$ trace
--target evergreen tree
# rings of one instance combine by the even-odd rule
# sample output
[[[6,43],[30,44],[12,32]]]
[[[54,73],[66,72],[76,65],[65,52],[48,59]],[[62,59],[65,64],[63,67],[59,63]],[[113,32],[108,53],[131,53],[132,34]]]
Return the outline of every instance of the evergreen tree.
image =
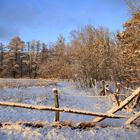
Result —
[[[121,43],[123,53],[124,65],[124,79],[127,79],[132,82],[137,81],[139,81],[140,77],[140,12],[133,14],[131,19],[127,21],[124,25],[124,31],[121,32],[118,36],[119,39]]]
[[[14,78],[21,76],[22,70],[22,62],[21,64],[22,59],[21,57],[23,54],[23,48],[24,46],[22,40],[18,37],[14,37],[9,44],[8,47],[9,50],[4,54],[4,62],[3,62],[4,64],[3,75],[9,76],[8,75],[13,77]]]

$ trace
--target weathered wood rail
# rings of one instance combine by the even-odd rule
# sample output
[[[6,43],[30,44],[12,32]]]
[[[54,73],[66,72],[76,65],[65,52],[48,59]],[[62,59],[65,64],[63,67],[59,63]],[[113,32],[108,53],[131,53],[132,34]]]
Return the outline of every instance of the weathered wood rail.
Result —
[[[51,111],[60,112],[71,113],[85,115],[93,116],[97,116],[111,118],[117,119],[120,118],[127,118],[129,117],[125,116],[110,114],[100,113],[87,111],[79,110],[67,108],[59,108],[48,106],[43,106],[28,104],[17,103],[11,102],[0,102],[0,106],[5,106],[14,107],[23,108],[35,110],[42,110],[46,111],[44,110]],[[57,121],[59,121],[58,119]]]
[[[138,118],[140,117],[140,111],[138,112],[127,120],[125,123],[125,125],[128,125],[132,123]]]
[[[128,97],[123,101],[118,104],[118,106],[114,107],[111,109],[106,112],[108,113],[100,113],[88,111],[74,109],[68,108],[60,108],[59,105],[58,91],[57,89],[53,89],[54,101],[54,107],[48,106],[38,105],[26,104],[22,103],[8,102],[1,102],[0,100],[0,106],[14,107],[23,108],[34,110],[51,111],[55,112],[54,122],[59,122],[60,120],[60,113],[58,112],[70,113],[82,115],[95,116],[97,117],[93,120],[88,122],[83,122],[78,124],[79,127],[91,127],[95,126],[96,123],[101,121],[107,118],[117,119],[124,118],[128,119],[125,123],[125,125],[131,124],[131,123],[139,117],[140,117],[140,112],[138,112],[134,115],[129,117],[127,116],[119,115],[115,115],[116,112],[122,109],[127,105],[135,98],[139,96],[140,96],[140,87],[139,87]],[[118,92],[117,94],[119,94]]]
[[[140,95],[140,87],[138,88],[128,97],[123,101],[121,102],[119,106],[115,107],[114,107],[111,109],[107,111],[107,114],[111,114],[109,115],[113,114],[122,109],[129,104],[132,100]],[[105,117],[98,117],[93,120],[88,122],[84,122],[83,124],[83,122],[80,124],[78,125],[85,127],[83,126],[88,126],[92,127],[93,126],[94,127],[96,123],[101,121],[107,118]],[[129,120],[125,122],[125,125],[129,125],[130,124],[139,117],[140,117],[140,113],[139,112],[134,115],[129,117],[131,118],[127,119]]]
[[[112,114],[117,112],[118,111],[122,109],[127,105],[135,98],[140,95],[140,87],[138,88],[128,97],[122,102],[121,102],[119,106],[115,107],[114,107],[108,111],[107,112],[108,114]],[[105,119],[105,117],[98,117],[92,121],[95,122],[93,123],[101,121]]]

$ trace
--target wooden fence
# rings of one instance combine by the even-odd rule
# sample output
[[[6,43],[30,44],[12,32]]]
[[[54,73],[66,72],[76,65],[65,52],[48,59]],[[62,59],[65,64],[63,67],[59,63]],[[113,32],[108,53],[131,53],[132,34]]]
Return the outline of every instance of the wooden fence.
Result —
[[[58,91],[57,89],[53,89],[52,94],[53,92],[54,100],[54,107],[50,106],[43,106],[28,104],[19,103],[11,102],[0,102],[0,106],[5,106],[14,107],[30,109],[35,110],[44,110],[51,111],[55,112],[54,120],[55,122],[59,122],[60,118],[60,113],[58,112],[63,112],[76,114],[83,115],[95,116],[97,117],[93,120],[88,122],[83,122],[78,124],[78,127],[91,127],[95,126],[95,124],[107,118],[118,119],[122,118],[126,118],[128,120],[125,123],[125,125],[131,124],[131,123],[139,117],[140,117],[140,112],[137,112],[133,115],[129,117],[127,116],[117,115],[113,114],[117,112],[118,111],[119,111],[128,105],[133,99],[138,97],[139,95],[140,97],[140,87],[139,87],[128,97],[123,101],[122,102],[118,102],[118,106],[116,107],[114,107],[106,112],[107,113],[100,113],[87,111],[74,109],[68,108],[60,108],[59,105],[59,96]],[[118,100],[117,98],[119,97],[116,97],[117,101]]]

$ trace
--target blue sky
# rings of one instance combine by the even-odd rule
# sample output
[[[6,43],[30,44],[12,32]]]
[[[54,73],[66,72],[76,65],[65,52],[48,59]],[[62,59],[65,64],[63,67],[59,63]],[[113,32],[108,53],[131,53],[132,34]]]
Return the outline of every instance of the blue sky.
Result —
[[[127,7],[124,0],[0,0],[0,42],[7,42],[13,37],[18,35],[23,39],[21,40],[27,41],[35,39],[35,40],[39,40],[46,43],[48,42],[52,42],[56,41],[59,34],[63,35],[69,41],[69,34],[72,30],[83,27],[88,24],[92,25],[96,27],[103,26],[109,28],[111,31],[122,30],[122,25],[128,18],[128,14]]]

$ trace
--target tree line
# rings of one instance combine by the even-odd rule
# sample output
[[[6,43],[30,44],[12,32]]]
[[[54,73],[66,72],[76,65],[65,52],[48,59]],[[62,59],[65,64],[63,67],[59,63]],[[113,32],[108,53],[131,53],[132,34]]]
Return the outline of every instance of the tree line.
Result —
[[[130,83],[140,83],[140,13],[139,9],[135,8],[131,14],[130,19],[123,25],[124,29],[122,32],[118,32],[114,33],[110,32],[109,29],[102,27],[96,28],[91,25],[86,26],[80,29],[75,30],[70,33],[70,39],[69,43],[65,43],[65,39],[61,34],[58,38],[56,42],[46,44],[39,41],[35,41],[27,42],[22,41],[20,37],[14,37],[7,46],[0,43],[0,77],[6,77],[21,78],[25,77],[34,78],[51,78],[68,79],[72,79],[80,82],[82,86],[88,87],[92,87],[94,84],[94,79],[99,80],[108,80],[127,81]]]

